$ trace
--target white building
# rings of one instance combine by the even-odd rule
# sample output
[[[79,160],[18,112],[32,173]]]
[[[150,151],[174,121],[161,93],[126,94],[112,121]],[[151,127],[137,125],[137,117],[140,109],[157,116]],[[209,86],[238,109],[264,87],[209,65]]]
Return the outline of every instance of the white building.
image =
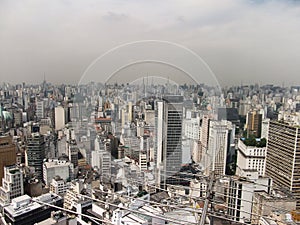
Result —
[[[80,180],[69,184],[71,185],[70,186],[70,188],[68,188],[64,197],[64,205],[63,203],[64,208],[71,210],[73,210],[80,214],[76,217],[80,220],[82,220],[82,218],[81,214],[88,209],[91,208],[92,204],[93,201],[88,198],[82,197],[84,196],[79,195],[82,191],[84,189],[89,192],[90,191],[90,187],[88,184],[84,184],[83,181]]]
[[[228,199],[228,208],[227,210],[228,218],[235,220],[239,222],[248,223],[251,221],[252,217],[251,210],[252,212],[252,203],[255,191],[264,191],[270,194],[272,185],[271,178],[265,177],[260,179],[257,172],[249,171],[244,171],[245,177],[234,177],[230,179],[229,184],[229,188],[227,192],[228,194],[227,201]]]
[[[108,179],[111,175],[111,156],[109,152],[102,150],[98,150],[96,151],[92,151],[92,158],[91,163],[93,168],[98,170],[100,173],[102,177],[107,177]]]
[[[269,124],[270,120],[268,117],[266,120],[265,118],[262,122],[261,133],[261,138],[263,138],[267,139],[268,137]]]
[[[256,170],[260,176],[264,176],[265,174],[266,160],[266,147],[247,146],[242,140],[238,140],[238,149],[237,164],[238,170],[236,171],[239,171],[239,169],[246,170]]]
[[[38,119],[44,118],[44,112],[45,110],[44,101],[40,100],[42,101],[36,101],[36,115]]]
[[[215,174],[221,175],[225,175],[226,168],[226,164],[227,156],[235,145],[234,146],[235,126],[229,121],[224,120],[220,121],[210,121],[209,132],[208,145],[208,149],[205,156],[205,175],[209,175],[211,171],[215,171]]]
[[[23,175],[21,171],[18,167],[14,165],[15,166],[8,166],[4,167],[4,178],[2,178],[2,187],[0,187],[0,201],[4,203],[9,203],[12,201],[11,200],[24,194],[23,179]]]
[[[55,108],[55,130],[60,130],[64,128],[65,126],[65,111],[63,107],[62,106],[58,106],[56,107]]]
[[[51,193],[55,193],[55,194],[63,196],[66,192],[69,186],[67,184],[63,179],[58,176],[54,178],[53,178],[50,184],[50,191]]]
[[[48,161],[43,163],[43,179],[46,185],[49,185],[53,178],[58,175],[63,179],[66,180],[70,179],[71,180],[73,178],[74,168],[73,164],[71,162],[64,160],[53,159],[49,159]]]
[[[140,152],[139,157],[139,166],[141,171],[143,171],[147,170],[147,156],[146,152]]]
[[[200,132],[199,133],[200,126],[199,122],[200,122],[199,118],[193,118],[189,119],[184,119],[183,122],[183,135],[188,139],[199,140]]]

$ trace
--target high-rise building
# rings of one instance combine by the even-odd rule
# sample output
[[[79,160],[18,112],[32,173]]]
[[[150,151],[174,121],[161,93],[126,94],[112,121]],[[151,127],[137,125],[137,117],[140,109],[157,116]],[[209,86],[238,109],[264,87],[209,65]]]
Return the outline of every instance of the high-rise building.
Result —
[[[228,158],[233,151],[234,147],[235,126],[229,121],[222,120],[220,121],[210,121],[208,144],[208,149],[206,153],[206,158],[205,163],[206,161],[205,171],[208,176],[212,170],[216,174],[221,175],[225,175]]]
[[[268,135],[269,125],[270,120],[268,117],[266,120],[265,118],[262,122],[261,137],[262,138],[263,138],[267,139]]]
[[[261,136],[262,117],[262,114],[261,114],[257,111],[252,111],[247,114],[247,136],[253,135],[258,138],[262,137]]]
[[[16,163],[16,147],[12,142],[12,137],[8,136],[0,136],[0,178],[1,182],[3,177],[4,177],[4,167],[10,165],[12,165]]]
[[[33,169],[34,169],[34,174],[38,179],[42,180],[43,176],[43,161],[45,157],[45,145],[44,136],[38,133],[32,133],[30,137],[28,137],[27,142],[28,142],[25,157],[25,165]]]
[[[165,96],[162,101],[157,102],[157,124],[156,139],[157,143],[156,150],[156,165],[159,172],[158,174],[161,178],[159,183],[163,184],[170,183],[177,183],[179,179],[172,179],[172,175],[173,175],[180,171],[182,160],[182,124],[183,102],[183,96]]]
[[[72,143],[68,146],[68,152],[69,160],[74,166],[75,169],[78,165],[78,155],[79,149],[77,145],[75,144],[77,143],[74,143],[70,142]]]
[[[11,165],[13,166],[8,166],[4,167],[4,177],[2,180],[2,187],[0,187],[0,201],[4,203],[10,203],[12,199],[20,196],[24,194],[23,174],[22,173],[20,169],[15,165]]]
[[[45,109],[44,111],[45,106],[44,105],[44,101],[42,100],[38,100],[40,101],[36,101],[36,109],[35,113],[38,119],[44,118],[44,113]]]
[[[203,115],[203,116],[200,121],[201,129],[198,131],[200,132],[199,136],[200,140],[198,144],[199,145],[198,149],[197,160],[193,159],[198,163],[205,160],[204,159],[203,156],[205,154],[208,148],[209,133],[210,123],[211,119],[209,115]]]
[[[55,130],[60,130],[64,128],[65,124],[65,110],[62,106],[59,106],[55,107]]]
[[[268,141],[267,145],[266,168],[266,175],[272,177],[274,184],[283,189],[287,189],[293,193],[297,200],[297,209],[300,209],[300,130],[299,126],[291,124],[286,123],[281,121],[270,121],[269,126]]]

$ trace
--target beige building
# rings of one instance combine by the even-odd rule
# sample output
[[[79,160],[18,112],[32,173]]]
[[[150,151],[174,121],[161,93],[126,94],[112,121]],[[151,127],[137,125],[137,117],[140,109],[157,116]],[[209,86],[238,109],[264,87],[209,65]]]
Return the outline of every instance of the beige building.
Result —
[[[16,163],[16,147],[12,142],[12,137],[8,136],[0,136],[0,181],[2,181],[2,179],[4,176],[4,167],[7,166],[12,165]]]
[[[279,121],[270,121],[269,128],[268,142],[267,146],[266,167],[266,175],[271,177],[275,185],[276,185],[281,189],[286,189],[293,193],[297,200],[297,209],[300,209],[300,130],[299,126]]]
[[[292,197],[291,193],[285,193],[281,191],[277,190],[271,194],[265,193],[267,192],[261,191],[255,192],[253,196],[252,215],[251,224],[259,224],[260,217],[267,216],[271,215],[272,212],[278,210],[284,210],[287,212],[291,212],[296,209],[296,199]]]

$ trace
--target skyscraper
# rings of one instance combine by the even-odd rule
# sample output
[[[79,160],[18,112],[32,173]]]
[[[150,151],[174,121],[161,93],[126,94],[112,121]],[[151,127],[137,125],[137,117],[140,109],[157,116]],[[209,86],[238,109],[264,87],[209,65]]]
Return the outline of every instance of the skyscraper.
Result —
[[[233,124],[229,121],[223,120],[220,121],[210,121],[209,130],[208,147],[205,161],[206,165],[205,165],[207,176],[211,171],[215,171],[215,174],[221,175],[225,175],[227,160],[234,148],[234,144],[235,128]]]
[[[32,133],[30,137],[27,139],[28,143],[26,152],[25,156],[25,160],[26,166],[30,167],[34,169],[34,174],[38,179],[42,180],[43,176],[43,161],[45,157],[45,143],[43,135],[42,135],[38,133]]]
[[[261,137],[261,133],[262,119],[262,114],[261,114],[257,111],[252,111],[247,114],[247,135],[249,138],[249,135],[253,135],[258,138]]]
[[[278,186],[282,189],[287,189],[293,193],[297,200],[297,209],[300,209],[300,130],[299,126],[291,124],[286,123],[281,121],[270,121],[269,128],[267,148],[266,165],[266,175],[272,177],[274,184]]]
[[[155,158],[156,156],[156,165],[159,172],[157,174],[160,184],[173,183],[178,182],[178,179],[173,179],[170,177],[180,171],[182,160],[182,118],[183,96],[165,96],[162,101],[157,102],[157,118],[156,140],[157,144]]]
[[[4,176],[4,167],[10,165],[12,165],[16,163],[16,148],[14,144],[12,142],[12,137],[8,136],[0,136],[0,181],[2,181],[2,179]]]

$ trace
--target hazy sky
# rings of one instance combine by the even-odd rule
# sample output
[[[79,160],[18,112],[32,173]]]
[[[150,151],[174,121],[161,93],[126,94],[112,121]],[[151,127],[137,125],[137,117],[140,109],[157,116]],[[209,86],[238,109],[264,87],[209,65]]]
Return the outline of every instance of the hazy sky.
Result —
[[[73,0],[0,0],[0,82],[14,82],[41,83],[45,72],[47,81],[55,83],[78,83],[88,66],[98,57],[116,46],[129,42],[153,39],[173,42],[186,47],[197,53],[210,67],[221,85],[255,83],[300,84],[300,5],[297,1],[279,0],[268,1],[232,0],[94,0],[77,1]],[[116,57],[116,67],[113,55],[108,56],[110,60],[106,59],[105,65],[98,66],[99,79],[105,79],[106,73],[110,73],[129,63],[132,56],[124,51]],[[183,52],[181,60],[187,62],[182,66],[177,59],[171,63],[183,69],[197,70],[196,62],[189,64]],[[162,51],[153,52],[151,56],[159,55],[157,60],[161,60]],[[129,52],[135,52],[135,46],[131,46]],[[132,58],[138,61],[138,54]],[[147,67],[151,76],[151,68]]]

